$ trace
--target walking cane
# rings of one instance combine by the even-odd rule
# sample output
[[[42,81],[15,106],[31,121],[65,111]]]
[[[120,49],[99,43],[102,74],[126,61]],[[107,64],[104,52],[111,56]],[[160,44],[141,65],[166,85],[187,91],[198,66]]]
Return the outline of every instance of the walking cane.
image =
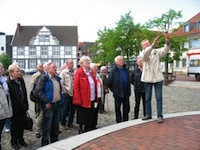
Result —
[[[109,112],[109,105],[108,98],[108,94],[106,94],[105,98],[106,96],[107,108],[107,112]]]

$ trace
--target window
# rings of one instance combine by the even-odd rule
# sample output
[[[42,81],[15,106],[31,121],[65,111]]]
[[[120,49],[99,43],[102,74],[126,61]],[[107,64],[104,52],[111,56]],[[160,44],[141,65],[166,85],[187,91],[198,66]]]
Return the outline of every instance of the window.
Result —
[[[200,39],[190,39],[190,48],[200,48]]]
[[[186,48],[188,48],[188,42],[184,42],[184,43],[183,47]]]
[[[179,61],[176,61],[175,65],[177,69],[179,66]]]
[[[24,55],[24,47],[18,47],[18,55]]]
[[[71,55],[72,53],[72,47],[66,46],[65,49],[65,55]]]
[[[35,60],[29,60],[29,68],[37,68],[37,63],[36,65],[37,61]]]
[[[61,67],[60,66],[60,60],[53,60],[54,64],[55,63],[57,68]]]
[[[186,59],[184,59],[186,58],[182,59],[182,67],[186,67]]]
[[[4,47],[1,47],[1,50],[4,51]]]
[[[40,35],[39,38],[39,42],[50,42],[50,38],[49,35]]]
[[[58,46],[53,46],[53,55],[60,55],[60,51]]]
[[[29,50],[29,55],[36,55],[36,47],[30,47]]]
[[[41,48],[41,55],[48,55],[48,47],[44,46],[42,47]]]
[[[200,59],[192,59],[194,60],[190,60],[189,67],[200,67]]]
[[[200,18],[197,22],[197,30],[200,30]]]
[[[41,59],[41,63],[45,63],[49,61],[46,59]]]
[[[185,24],[187,25],[184,25],[184,32],[189,32],[189,24]]]
[[[20,68],[24,68],[24,60],[18,60],[17,63],[19,64]]]

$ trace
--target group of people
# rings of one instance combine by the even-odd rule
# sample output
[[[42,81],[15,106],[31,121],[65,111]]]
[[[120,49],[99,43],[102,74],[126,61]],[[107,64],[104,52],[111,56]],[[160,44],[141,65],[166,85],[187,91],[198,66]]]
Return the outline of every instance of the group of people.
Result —
[[[129,100],[131,93],[131,84],[134,85],[135,98],[134,119],[138,119],[139,115],[140,101],[141,97],[143,101],[143,116],[142,120],[147,120],[152,118],[151,103],[152,88],[154,85],[157,104],[157,115],[159,124],[163,122],[162,105],[162,85],[163,77],[162,72],[159,68],[160,60],[169,50],[169,37],[166,35],[166,43],[164,47],[156,50],[155,47],[159,41],[159,37],[155,38],[152,44],[146,39],[141,42],[142,51],[137,58],[137,66],[130,74],[124,62],[123,56],[119,56],[115,57],[115,66],[108,74],[106,66],[101,66],[99,75],[97,64],[93,63],[92,64],[89,56],[82,56],[79,61],[79,68],[74,71],[74,64],[73,59],[67,59],[65,65],[60,73],[57,75],[57,68],[54,62],[41,63],[37,65],[38,72],[32,75],[30,84],[31,88],[35,87],[35,92],[40,102],[35,104],[36,122],[36,137],[41,139],[41,145],[43,146],[58,141],[61,125],[62,130],[67,130],[70,128],[78,128],[78,132],[79,134],[93,130],[97,128],[98,118],[98,113],[105,113],[105,98],[109,90],[113,93],[115,108],[116,123],[124,122],[129,120],[130,104]],[[20,149],[20,146],[28,146],[23,137],[25,118],[29,108],[28,103],[27,92],[24,80],[20,73],[20,68],[18,64],[13,64],[8,67],[9,75],[6,81],[0,78],[4,89],[8,105],[12,106],[12,112],[4,118],[0,118],[0,131],[2,131],[5,123],[5,119],[11,117],[11,144],[14,149]],[[76,113],[76,121],[79,126],[73,125],[75,113]],[[0,63],[0,74],[2,77],[3,71],[2,66]],[[9,103],[9,99],[7,95],[10,97],[11,103]]]
[[[71,128],[78,128],[78,134],[96,129],[97,122],[98,118],[98,113],[106,113],[104,105],[105,101],[105,96],[108,92],[107,79],[107,68],[103,65],[100,70],[101,72],[99,75],[97,66],[95,63],[91,63],[90,57],[86,56],[82,56],[79,61],[79,68],[74,71],[74,64],[73,59],[67,59],[65,64],[63,66],[61,71],[58,74],[56,65],[52,62],[43,63],[37,65],[38,72],[32,75],[30,84],[32,89],[35,85],[35,92],[40,102],[35,104],[36,128],[36,137],[38,138],[42,137],[41,140],[41,145],[44,146],[48,144],[53,142],[58,141],[58,137],[60,132],[68,130]],[[76,111],[77,124],[79,124],[79,127],[74,124],[74,117]]]

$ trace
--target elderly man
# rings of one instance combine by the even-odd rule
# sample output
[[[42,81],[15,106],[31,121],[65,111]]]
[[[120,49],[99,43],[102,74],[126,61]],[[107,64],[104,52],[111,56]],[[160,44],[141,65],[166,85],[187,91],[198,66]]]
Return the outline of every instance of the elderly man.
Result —
[[[72,102],[73,96],[73,88],[74,70],[73,71],[74,64],[73,59],[70,59],[66,60],[65,68],[61,71],[60,75],[59,75],[61,79],[62,93],[62,102],[61,119],[61,124],[62,130],[66,130],[70,128],[74,128],[77,126],[74,126],[73,121],[74,116],[75,112],[75,107]],[[66,118],[68,115],[67,124],[66,126]]]
[[[49,139],[51,143],[58,141],[59,130],[59,126],[60,110],[61,90],[60,77],[56,75],[56,72],[57,68],[55,64],[55,63],[52,62],[48,64],[48,70],[45,74],[41,74],[39,77],[38,84],[37,82],[36,88],[36,92],[42,103],[43,115],[42,135],[42,146],[49,145]]]
[[[43,129],[41,129],[43,117],[41,116],[43,116],[42,112],[41,105],[40,103],[35,103],[35,108],[36,124],[36,138],[40,138],[41,136],[41,130]],[[36,85],[38,80],[37,80],[40,75],[44,72],[43,67],[43,63],[39,63],[37,66],[37,70],[39,70],[31,76],[31,78],[30,85],[31,89]]]
[[[113,96],[115,100],[115,106],[116,122],[119,123],[124,121],[128,121],[129,119],[130,105],[129,98],[131,94],[130,79],[129,73],[125,66],[123,57],[122,56],[118,56],[115,59],[116,66],[113,68],[109,74],[108,81],[107,79],[108,85],[108,86],[113,93]],[[123,115],[122,117],[121,108],[121,103],[123,106]]]
[[[163,48],[158,49],[154,49],[154,48],[159,41],[159,36],[157,36],[154,40],[152,44],[146,39],[141,42],[142,52],[141,51],[141,56],[143,59],[143,70],[142,74],[141,81],[145,83],[145,101],[146,111],[146,115],[143,119],[143,120],[147,120],[152,118],[151,98],[152,96],[152,89],[153,85],[155,89],[155,94],[157,102],[157,113],[158,123],[162,123],[163,122],[162,105],[162,83],[164,78],[162,72],[160,68],[160,59],[169,51],[170,47],[169,40],[170,40],[168,36],[164,37],[166,38],[166,43]]]
[[[100,78],[102,79],[103,85],[103,97],[101,102],[100,100],[100,105],[99,112],[102,113],[107,113],[105,110],[105,97],[107,93],[108,95],[109,91],[107,83],[107,77],[108,71],[106,66],[101,66],[100,71]]]

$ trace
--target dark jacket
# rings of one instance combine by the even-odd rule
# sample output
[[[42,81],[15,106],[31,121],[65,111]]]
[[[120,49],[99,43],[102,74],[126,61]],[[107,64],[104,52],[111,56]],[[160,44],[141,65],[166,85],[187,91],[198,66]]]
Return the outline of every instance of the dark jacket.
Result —
[[[100,76],[101,80],[102,78],[103,86],[103,91],[105,94],[106,90],[108,90],[107,77],[104,73],[101,73]]]
[[[9,76],[7,81],[9,89],[12,105],[13,113],[23,114],[26,113],[29,108],[27,96],[27,92],[24,80],[23,78],[19,78],[19,83],[15,82],[15,80],[11,79],[10,76]]]
[[[36,93],[39,98],[43,104],[50,103],[54,102],[53,101],[53,95],[54,97],[53,92],[54,94],[53,88],[53,84],[48,74],[49,73],[44,73],[40,75],[38,79],[38,81],[36,87]],[[61,93],[61,86],[60,82],[61,78],[60,77],[56,75],[55,77],[58,82],[59,82],[60,88],[60,95]]]
[[[145,92],[144,84],[145,83],[141,81],[141,78],[142,72],[138,67],[134,69],[131,73],[131,84],[135,85],[134,86],[134,90],[139,93],[141,93]]]
[[[124,92],[122,80],[121,74],[118,67],[117,68],[116,64],[109,74],[107,82],[108,84],[109,89],[113,92],[114,99],[115,98],[124,98]],[[131,95],[130,80],[130,78],[128,70],[127,71],[125,64],[124,66],[125,71],[127,78],[128,85],[127,89],[127,93],[125,93],[129,96]]]

